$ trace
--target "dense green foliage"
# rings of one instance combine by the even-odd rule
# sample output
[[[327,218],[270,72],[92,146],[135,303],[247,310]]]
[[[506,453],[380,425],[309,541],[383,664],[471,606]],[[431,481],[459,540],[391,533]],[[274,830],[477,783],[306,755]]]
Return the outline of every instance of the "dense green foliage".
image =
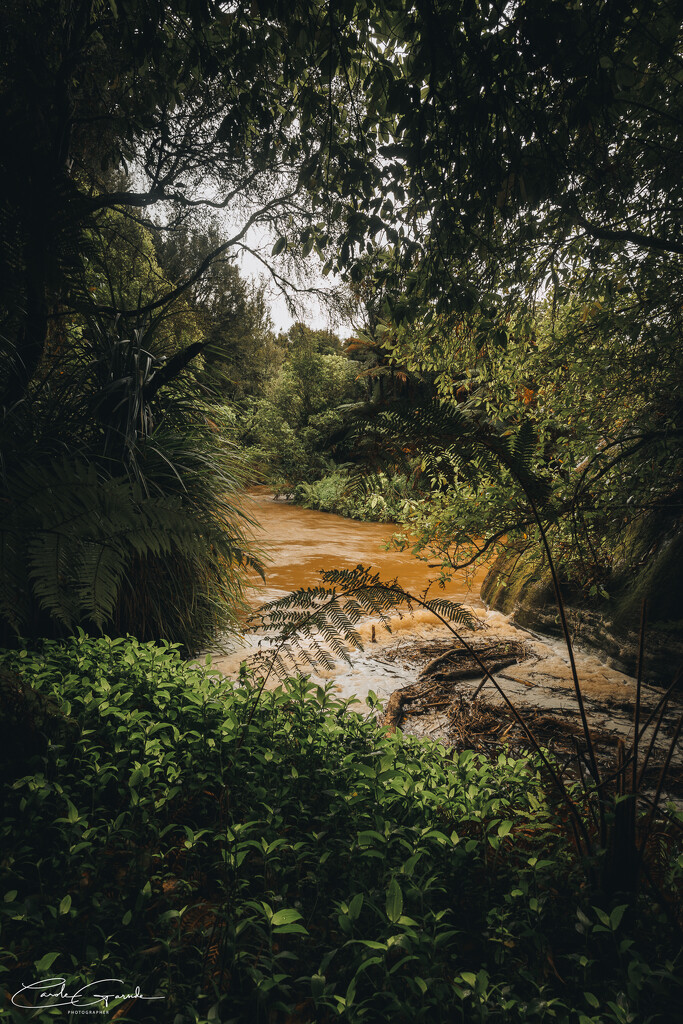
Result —
[[[434,386],[425,408],[437,409],[435,430],[425,432],[418,404],[410,414],[417,419],[404,449],[419,455],[434,492],[404,508],[402,524],[427,559],[440,559],[446,572],[473,563],[512,542],[521,551],[540,547],[531,496],[549,525],[558,564],[582,601],[628,592],[643,566],[675,538],[680,520],[681,348],[678,332],[656,321],[643,330],[634,324],[629,294],[620,299],[622,309],[575,302],[555,307],[549,301],[534,313],[509,320],[503,345],[481,330],[477,319],[430,329],[414,325],[397,333],[386,331],[386,347],[396,360],[433,377]],[[656,618],[680,618],[680,596],[651,594]],[[517,468],[500,456],[505,436],[525,438]],[[468,461],[461,462],[466,445],[477,442]],[[456,418],[461,432],[460,445],[453,433]],[[527,481],[519,476],[522,463],[530,475]],[[639,606],[630,609],[637,623]],[[545,493],[532,489],[542,481]]]
[[[216,422],[218,411],[198,395],[192,377],[175,377],[174,356],[163,353],[169,333],[156,334],[154,324],[131,335],[124,334],[120,322],[71,322],[28,388],[24,400],[7,412],[2,425],[3,459],[0,566],[2,586],[0,617],[6,644],[16,634],[36,637],[65,634],[79,624],[91,630],[131,631],[144,640],[162,636],[182,643],[190,651],[200,649],[234,624],[234,611],[240,606],[243,568],[248,557],[245,517],[235,509],[235,495],[241,485],[244,460]]]
[[[259,391],[277,355],[261,293],[249,295],[229,261],[257,225],[307,223],[306,198],[297,195],[296,178],[318,128],[296,111],[293,91],[308,65],[267,18],[241,10],[229,15],[203,0],[170,5],[154,1],[21,3],[12,0],[0,11],[0,130],[5,141],[0,154],[3,194],[0,206],[0,443],[2,447],[0,575],[3,583],[2,635],[56,635],[77,623],[91,630],[131,631],[141,637],[164,636],[197,650],[230,626],[239,603],[246,544],[235,497],[239,459],[215,430],[217,416],[200,390],[219,375],[223,397]],[[198,210],[228,207],[233,226],[205,224]]]
[[[2,839],[4,887],[2,905],[3,987],[11,993],[39,979],[64,978],[66,993],[108,976],[161,1002],[111,999],[120,1020],[285,1021],[296,1011],[301,1020],[560,1021],[583,1023],[673,1020],[680,1000],[675,938],[656,908],[593,907],[540,772],[532,761],[500,757],[494,765],[469,753],[447,755],[439,745],[387,735],[320,688],[299,680],[263,697],[248,725],[255,697],[246,677],[240,688],[200,667],[183,664],[172,646],[80,637],[61,645],[46,643],[40,652],[3,654],[3,698],[15,673],[51,703],[44,741],[1,763],[8,789]],[[37,1020],[60,1019],[64,1011],[40,1005]],[[24,1020],[25,1010],[9,1007],[9,1019]],[[65,722],[78,737],[63,745]]]
[[[600,296],[611,281],[618,288],[620,277],[640,279],[644,304],[673,288],[680,300],[680,258],[683,251],[680,230],[681,186],[677,162],[681,147],[681,22],[677,5],[669,0],[581,2],[568,6],[560,0],[503,5],[438,2],[377,3],[378,21],[391,30],[391,45],[380,51],[368,91],[368,122],[389,137],[379,150],[387,164],[374,167],[386,190],[370,211],[386,218],[391,204],[411,240],[395,239],[400,266],[408,273],[407,294],[396,299],[399,314],[431,297],[441,309],[494,311],[507,301],[551,280],[579,288],[584,296]],[[363,217],[351,225],[360,236]]]
[[[301,323],[295,323],[289,332],[277,338],[282,360],[280,368],[268,381],[260,398],[252,404],[241,438],[252,448],[254,461],[278,490],[292,490],[301,482],[315,480],[329,470],[332,457],[343,462],[350,452],[339,441],[348,418],[342,407],[354,401],[358,395],[358,364],[348,358],[338,338],[328,332],[313,331]]]
[[[382,472],[364,478],[361,487],[357,468],[350,465],[337,467],[318,481],[299,483],[294,492],[294,500],[304,507],[364,521],[395,522],[410,508],[415,492],[405,476],[398,474],[390,476]]]

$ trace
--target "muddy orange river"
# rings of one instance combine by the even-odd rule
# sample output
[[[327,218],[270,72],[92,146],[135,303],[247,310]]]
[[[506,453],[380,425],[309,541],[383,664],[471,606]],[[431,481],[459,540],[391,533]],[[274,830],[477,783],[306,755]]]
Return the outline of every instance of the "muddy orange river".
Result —
[[[387,581],[395,579],[407,590],[417,595],[423,593],[437,572],[409,552],[386,549],[397,529],[396,525],[361,522],[326,513],[309,510],[274,499],[266,490],[253,489],[244,510],[259,524],[253,531],[255,545],[264,553],[266,582],[257,581],[249,596],[250,603],[257,605],[300,588],[318,584],[320,569],[352,568],[359,564],[370,565]],[[483,607],[477,594],[487,570],[480,569],[473,575],[459,574],[442,591],[436,584],[430,589],[429,596],[447,596],[453,600]]]
[[[409,551],[387,550],[395,528],[392,524],[359,522],[277,501],[262,487],[251,491],[244,509],[254,522],[254,543],[265,563],[266,583],[256,580],[247,598],[253,607],[319,582],[319,569],[372,565],[386,582],[396,579],[403,588],[420,597],[436,572]],[[443,591],[434,585],[427,596],[443,595],[468,606],[477,617],[479,627],[491,639],[512,638],[525,641],[528,658],[497,674],[507,696],[522,714],[540,711],[579,724],[579,714],[566,649],[561,641],[520,630],[504,614],[487,609],[478,596],[485,566],[468,579],[461,572]],[[393,691],[416,682],[418,669],[405,650],[448,637],[446,628],[422,607],[413,614],[391,615],[389,634],[378,620],[367,619],[358,625],[363,650],[350,650],[348,661],[340,659],[332,670],[312,669],[307,665],[296,666],[319,684],[329,684],[337,696],[351,700],[354,710],[371,715],[368,699],[372,691],[384,707]],[[591,728],[628,742],[632,732],[635,680],[604,665],[598,652],[573,648]],[[241,638],[228,641],[212,654],[211,668],[235,679],[241,664],[269,643],[259,632],[248,632]],[[407,725],[408,730],[449,744],[450,726],[446,716],[435,714],[419,726]],[[653,739],[655,750],[664,750],[678,715],[683,711],[683,699],[671,700],[663,732]],[[643,685],[642,694],[644,714],[653,711],[662,691]],[[481,695],[494,705],[502,706],[502,696],[488,683]],[[268,690],[279,684],[275,675],[265,671]],[[674,756],[675,764],[683,764],[683,751]],[[651,728],[642,742],[649,742]]]

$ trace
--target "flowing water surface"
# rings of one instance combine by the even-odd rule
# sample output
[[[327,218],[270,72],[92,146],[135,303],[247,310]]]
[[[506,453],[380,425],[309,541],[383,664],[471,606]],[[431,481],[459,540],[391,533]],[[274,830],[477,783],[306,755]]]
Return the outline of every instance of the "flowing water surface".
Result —
[[[357,564],[370,565],[388,582],[395,578],[406,590],[417,595],[424,591],[438,572],[414,556],[410,551],[386,550],[397,527],[393,524],[367,523],[306,509],[276,499],[265,489],[253,489],[244,510],[258,523],[254,533],[255,545],[262,550],[266,560],[266,584],[256,583],[250,595],[250,603],[257,605],[300,588],[317,585],[320,571],[335,568],[354,568]],[[486,573],[485,567],[468,576],[464,572],[458,573],[443,591],[436,584],[430,589],[429,596],[444,595],[453,600],[484,608],[477,594]]]

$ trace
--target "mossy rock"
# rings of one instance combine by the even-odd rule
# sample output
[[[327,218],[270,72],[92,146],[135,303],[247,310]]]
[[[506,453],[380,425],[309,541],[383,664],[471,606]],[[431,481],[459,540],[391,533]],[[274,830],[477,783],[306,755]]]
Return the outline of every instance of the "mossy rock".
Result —
[[[660,545],[653,559],[632,579],[626,580],[618,593],[614,619],[615,626],[627,628],[638,622],[643,599],[647,600],[649,622],[675,625],[683,620],[683,532],[674,536],[665,538]]]
[[[506,614],[513,614],[519,606],[531,607],[544,607],[550,602],[554,602],[554,592],[551,578],[546,566],[542,551],[530,546],[523,548],[512,546],[500,554],[483,582],[481,589],[481,598],[490,606]]]

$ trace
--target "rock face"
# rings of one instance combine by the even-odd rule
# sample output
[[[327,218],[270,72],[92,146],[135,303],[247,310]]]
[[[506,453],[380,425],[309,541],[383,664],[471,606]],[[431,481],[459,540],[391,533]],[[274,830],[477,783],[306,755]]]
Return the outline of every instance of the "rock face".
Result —
[[[683,572],[681,566],[683,551],[683,537],[680,533],[661,544],[656,555],[639,570],[615,577],[610,588],[614,596],[608,601],[588,606],[575,586],[563,585],[563,595],[572,636],[576,641],[599,652],[609,666],[633,676],[636,671],[638,653],[640,610],[643,598],[647,598],[648,608],[644,666],[644,677],[652,682],[669,685],[683,664]],[[555,636],[562,632],[550,574],[540,551],[510,547],[498,557],[482,585],[481,598],[493,609],[512,615],[513,622],[525,628]]]

